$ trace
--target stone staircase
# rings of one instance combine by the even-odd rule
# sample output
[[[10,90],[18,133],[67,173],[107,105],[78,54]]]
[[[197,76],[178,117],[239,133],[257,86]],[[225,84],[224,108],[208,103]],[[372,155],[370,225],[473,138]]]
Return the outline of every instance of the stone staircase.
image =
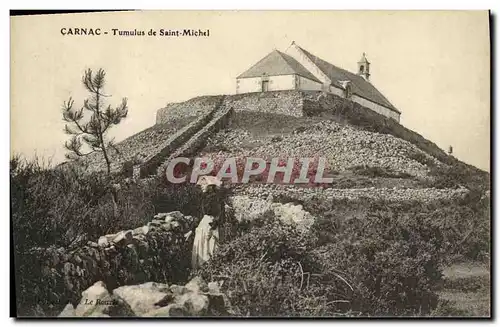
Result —
[[[166,142],[162,150],[145,159],[142,163],[138,164],[133,167],[133,176],[135,179],[144,178],[157,174],[162,174],[170,161],[175,157],[192,155],[202,146],[209,135],[216,132],[227,124],[229,118],[233,108],[224,106],[224,97],[221,98],[211,111],[199,117],[195,120],[184,127],[169,138]]]
[[[195,155],[205,144],[210,135],[212,135],[228,125],[231,116],[234,111],[233,108],[223,104],[216,107],[210,114],[210,120],[198,130],[180,146],[168,156],[168,158],[158,167],[157,172],[158,176],[164,174],[167,166],[174,158],[181,157],[190,157]]]

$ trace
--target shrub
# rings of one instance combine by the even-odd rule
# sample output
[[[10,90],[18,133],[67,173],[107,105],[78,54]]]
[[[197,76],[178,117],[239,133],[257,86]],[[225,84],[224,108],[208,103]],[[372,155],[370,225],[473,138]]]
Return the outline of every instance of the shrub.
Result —
[[[16,158],[11,163],[11,216],[13,228],[14,242],[17,250],[28,249],[35,246],[67,246],[78,241],[87,233],[94,229],[100,230],[107,228],[105,218],[112,215],[113,209],[109,192],[112,185],[111,181],[104,175],[92,174],[85,177],[76,169],[53,170],[44,168],[38,161],[29,162]]]
[[[449,166],[432,166],[429,174],[433,179],[429,182],[425,182],[425,186],[443,189],[444,188],[455,188],[464,187],[470,189],[476,189],[483,192],[490,189],[490,176],[489,174],[478,169],[473,169],[469,168],[463,164],[460,163]]]
[[[443,299],[439,299],[437,307],[430,313],[430,316],[435,317],[451,317],[468,316],[471,314],[470,313],[464,310],[455,307],[453,302],[448,300]]]
[[[199,274],[207,280],[224,280],[223,288],[238,314],[247,315],[367,315],[404,315],[427,314],[437,305],[437,296],[434,290],[435,286],[441,279],[439,267],[443,235],[420,216],[399,214],[393,211],[371,209],[375,212],[363,218],[337,219],[326,233],[328,238],[318,233],[324,226],[315,226],[311,232],[300,232],[270,217],[254,221],[251,226],[242,226],[243,232],[234,239],[219,248],[214,258],[203,267]]]
[[[330,269],[336,269],[344,272],[352,282],[357,295],[352,304],[353,310],[358,311],[371,315],[411,315],[428,313],[436,306],[437,296],[433,289],[434,285],[442,278],[439,268],[439,258],[442,237],[439,230],[434,229],[423,221],[422,217],[411,215],[400,215],[395,212],[374,212],[374,213],[363,219],[354,218],[343,222],[340,228],[334,236],[333,241],[316,250],[319,255]]]
[[[291,316],[336,315],[342,307],[349,303],[350,295],[350,290],[346,282],[334,274],[324,272],[321,268],[321,263],[311,255],[311,249],[315,242],[311,235],[299,232],[294,227],[285,225],[269,216],[261,220],[254,220],[253,227],[248,226],[240,235],[231,241],[224,244],[218,249],[215,256],[197,273],[207,280],[224,280],[222,289],[228,296],[233,309],[237,315],[262,316]]]
[[[11,180],[11,212],[15,247],[21,252],[32,247],[59,246],[77,246],[89,240],[95,240],[102,235],[143,225],[149,221],[155,213],[174,211],[178,210],[188,215],[199,216],[201,212],[201,191],[195,184],[169,184],[160,179],[136,182],[98,173],[86,174],[74,165],[61,169],[50,169],[35,161],[30,162],[15,157],[11,162],[10,176]],[[111,193],[116,193],[117,201],[115,209]]]
[[[408,155],[409,158],[414,160],[420,163],[429,167],[434,167],[437,165],[436,164],[430,157],[426,155],[422,152],[413,152]]]

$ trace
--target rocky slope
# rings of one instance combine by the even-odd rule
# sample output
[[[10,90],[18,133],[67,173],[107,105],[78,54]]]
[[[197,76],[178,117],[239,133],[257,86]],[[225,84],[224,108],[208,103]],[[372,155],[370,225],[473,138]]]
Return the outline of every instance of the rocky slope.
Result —
[[[326,158],[329,168],[340,173],[361,165],[386,168],[394,172],[406,173],[415,177],[424,177],[428,175],[429,166],[418,161],[413,158],[421,158],[435,165],[443,165],[438,160],[424,152],[411,143],[387,134],[381,134],[364,131],[348,125],[342,125],[334,121],[324,120],[317,122],[313,121],[308,125],[296,129],[290,132],[282,132],[269,130],[267,135],[258,134],[247,128],[241,127],[227,129],[218,133],[212,138],[207,147],[207,156],[219,155],[244,158],[248,157],[271,158],[276,157],[287,158],[291,157],[298,158],[322,156]],[[246,119],[248,115],[237,115],[235,119]],[[284,117],[276,116],[269,119],[287,119]],[[210,152],[211,148],[221,150],[217,152]]]

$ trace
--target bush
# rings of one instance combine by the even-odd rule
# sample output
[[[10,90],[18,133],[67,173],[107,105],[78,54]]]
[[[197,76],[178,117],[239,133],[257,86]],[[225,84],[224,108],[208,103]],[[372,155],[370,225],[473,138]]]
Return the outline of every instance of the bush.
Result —
[[[354,218],[346,220],[337,219],[334,227],[329,230],[329,240],[325,242],[324,235],[318,234],[318,226],[310,232],[300,232],[270,217],[254,221],[251,226],[245,226],[243,233],[217,250],[215,257],[203,267],[199,274],[209,281],[224,280],[223,288],[238,314],[263,316],[274,315],[296,316],[303,315],[404,315],[427,314],[437,305],[437,296],[434,290],[435,286],[442,278],[439,268],[442,243],[441,232],[427,223],[422,217],[375,210],[373,214],[362,219]]]
[[[437,306],[430,314],[430,316],[435,317],[458,317],[468,316],[471,314],[470,313],[464,310],[455,307],[453,302],[448,300],[440,299]]]
[[[74,165],[63,169],[50,169],[35,161],[29,162],[15,157],[11,162],[10,172],[11,186],[11,211],[14,241],[18,253],[33,247],[60,246],[65,247],[82,245],[88,240],[96,240],[102,235],[126,229],[131,229],[146,224],[155,213],[174,211],[178,210],[188,215],[199,216],[201,212],[201,191],[195,184],[168,184],[159,178],[147,181],[136,182],[108,176],[102,173],[86,174]],[[116,197],[116,207],[112,197],[113,192]]]
[[[437,165],[436,164],[430,157],[426,155],[422,152],[413,152],[408,155],[409,158],[414,160],[420,163],[429,167],[434,167]]]
[[[54,170],[45,168],[37,161],[28,162],[15,157],[11,162],[11,215],[15,247],[20,251],[36,246],[47,246],[51,245],[64,246],[79,242],[83,236],[95,230],[107,229],[106,218],[112,216],[113,209],[110,192],[112,183],[106,176],[93,174],[83,177],[80,171],[76,169]]]
[[[490,189],[490,176],[489,174],[478,169],[473,169],[469,168],[463,164],[457,164],[449,166],[432,166],[429,174],[433,179],[429,182],[425,182],[425,186],[438,188],[442,189],[447,188],[455,188],[464,187],[473,190],[478,190],[482,192],[486,191]]]
[[[262,316],[294,316],[335,315],[339,313],[339,308],[348,304],[351,296],[349,287],[345,281],[334,274],[324,272],[319,261],[312,256],[311,248],[315,245],[315,241],[310,234],[298,232],[294,227],[285,225],[271,216],[255,221],[253,227],[244,230],[241,235],[219,248],[215,255],[198,273],[206,280],[224,280],[222,289],[228,296],[233,309],[237,315]]]
[[[439,261],[440,250],[442,245],[440,231],[432,228],[422,220],[422,217],[410,215],[405,216],[381,211],[374,213],[363,219],[354,218],[344,222],[341,229],[334,235],[332,242],[316,250],[319,255],[327,265],[333,269],[343,271],[352,283],[357,295],[351,309],[371,315],[411,315],[428,313],[437,305],[437,296],[433,289],[434,285],[441,280]]]
[[[316,219],[313,229],[319,241],[320,246],[335,241],[335,234],[343,232],[344,227],[349,225],[345,222],[352,218],[365,219],[375,212],[390,215],[399,215],[407,217],[419,216],[423,223],[433,229],[439,230],[442,236],[441,253],[441,259],[444,264],[457,261],[484,260],[489,260],[491,234],[490,233],[490,198],[479,190],[472,190],[463,198],[454,200],[427,202],[412,201],[396,202],[390,202],[381,200],[361,199],[354,201],[349,201],[345,199],[335,200],[327,200],[312,197],[310,201],[305,202],[289,197],[277,198],[282,203],[292,202],[303,205],[304,209],[314,215]]]

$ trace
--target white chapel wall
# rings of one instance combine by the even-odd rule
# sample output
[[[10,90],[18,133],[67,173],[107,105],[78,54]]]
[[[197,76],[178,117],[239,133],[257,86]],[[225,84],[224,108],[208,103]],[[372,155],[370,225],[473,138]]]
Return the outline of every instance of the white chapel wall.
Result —
[[[269,82],[268,87],[268,91],[292,90],[295,89],[295,75],[279,75],[277,76],[268,76],[267,79]],[[237,87],[236,92],[237,94],[241,93],[260,92],[262,91],[262,77],[255,77],[251,78],[243,78],[237,79]]]
[[[330,85],[330,93],[343,97],[345,96],[344,90],[336,87],[332,85]]]
[[[376,112],[385,116],[391,118],[395,119],[398,123],[400,120],[400,114],[396,112],[378,104],[370,101],[364,98],[355,95],[352,96],[352,101],[353,101]]]
[[[378,104],[357,95],[353,94],[351,98],[351,101],[355,102],[378,113],[383,115],[389,118],[394,118],[398,123],[400,120],[400,114],[396,112]],[[335,87],[336,86],[330,85],[330,93],[343,97],[345,97],[345,93],[343,89]]]
[[[317,82],[304,77],[300,76],[297,75],[298,81],[298,89],[308,91],[321,91],[322,89],[322,83]]]

